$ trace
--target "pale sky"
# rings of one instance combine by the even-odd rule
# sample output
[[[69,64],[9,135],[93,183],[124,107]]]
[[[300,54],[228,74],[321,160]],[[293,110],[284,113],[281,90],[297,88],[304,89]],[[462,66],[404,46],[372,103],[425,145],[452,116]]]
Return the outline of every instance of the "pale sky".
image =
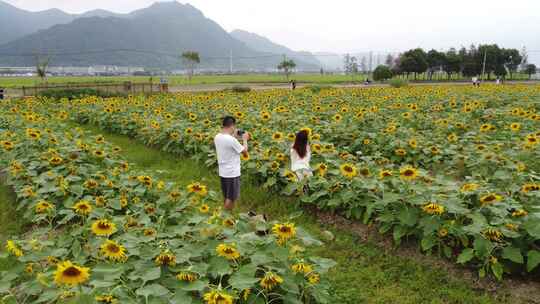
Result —
[[[217,22],[228,31],[239,28],[265,36],[278,43],[283,44],[295,50],[324,51],[340,53],[369,51],[380,52],[388,52],[401,51],[415,47],[446,49],[452,46],[459,47],[463,45],[468,46],[472,43],[497,43],[503,47],[521,48],[525,45],[534,59],[540,57],[540,0],[450,0],[446,1],[410,0],[378,0],[374,1],[342,0],[323,1],[311,0],[180,0],[181,4],[188,2],[199,9],[209,18]],[[3,0],[18,7],[33,11],[56,8],[72,13],[78,13],[99,8],[122,13],[128,12],[151,5],[156,0]]]

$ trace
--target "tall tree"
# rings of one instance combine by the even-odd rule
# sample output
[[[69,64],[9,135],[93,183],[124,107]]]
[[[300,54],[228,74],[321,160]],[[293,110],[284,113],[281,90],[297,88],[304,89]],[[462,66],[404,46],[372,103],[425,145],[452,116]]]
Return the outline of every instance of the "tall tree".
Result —
[[[414,78],[416,81],[418,73],[425,73],[428,67],[427,55],[423,49],[417,48],[418,49],[413,49],[406,52],[401,56],[400,61],[400,66],[401,70],[407,74],[407,77],[410,73],[414,73]]]
[[[293,69],[296,67],[296,63],[291,59],[284,58],[282,62],[277,66],[278,70],[283,71],[283,72],[286,77],[287,81],[288,81]]]
[[[519,51],[516,49],[502,49],[501,52],[501,60],[503,61],[503,65],[507,68],[511,79],[513,78],[513,73],[517,72],[519,67],[522,62],[523,58]]]
[[[458,73],[460,72],[462,64],[462,58],[453,47],[446,53],[445,57],[445,61],[443,65],[443,69],[447,74],[449,80],[450,80],[453,74]]]
[[[49,57],[47,56],[43,58],[39,56],[37,56],[36,59],[36,72],[37,76],[41,79],[42,82],[45,82],[46,76],[47,78],[47,73],[49,65]]]
[[[184,65],[187,68],[188,72],[188,78],[191,82],[192,77],[193,77],[196,66],[201,63],[200,57],[198,52],[191,51],[187,51],[187,52],[182,53],[181,57]]]
[[[429,80],[432,80],[433,75],[435,71],[440,70],[445,61],[445,54],[434,49],[432,49],[427,53],[427,57],[426,57],[428,64],[428,74]]]
[[[537,70],[537,69],[536,65],[532,64],[528,64],[525,68],[525,73],[527,73],[529,77],[529,79],[531,79],[533,74],[536,74]]]

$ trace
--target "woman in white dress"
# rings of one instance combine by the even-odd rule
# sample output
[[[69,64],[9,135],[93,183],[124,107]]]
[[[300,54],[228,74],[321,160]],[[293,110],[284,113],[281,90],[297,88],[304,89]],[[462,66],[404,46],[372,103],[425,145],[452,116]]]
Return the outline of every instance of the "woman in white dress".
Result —
[[[291,169],[297,176],[299,181],[304,179],[304,178],[312,176],[312,171],[310,165],[311,154],[310,147],[308,141],[308,131],[302,130],[296,134],[295,141],[290,151],[291,155]]]

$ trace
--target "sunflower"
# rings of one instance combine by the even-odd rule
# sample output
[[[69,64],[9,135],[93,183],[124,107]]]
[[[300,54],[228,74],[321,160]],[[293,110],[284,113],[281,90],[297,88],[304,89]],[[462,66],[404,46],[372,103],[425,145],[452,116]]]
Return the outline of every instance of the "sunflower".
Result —
[[[400,169],[400,178],[407,181],[411,181],[417,178],[418,176],[418,170],[415,168],[411,166],[405,166]]]
[[[8,252],[13,255],[17,257],[19,257],[23,256],[23,251],[17,246],[13,240],[8,240],[5,247],[7,251]]]
[[[370,145],[371,143],[371,139],[367,138],[365,139],[363,139],[362,143],[365,145]]]
[[[271,290],[283,283],[283,278],[276,274],[272,272],[266,272],[264,276],[260,281],[260,286],[264,288],[266,290]]]
[[[281,224],[277,223],[273,226],[272,230],[273,234],[277,236],[279,239],[284,240],[288,240],[292,238],[296,235],[296,229],[294,224],[292,223],[287,223]]]
[[[100,253],[105,257],[112,261],[119,262],[124,262],[127,260],[126,249],[121,245],[120,245],[114,241],[110,240],[106,240],[100,247]]]
[[[521,192],[526,193],[528,193],[532,191],[539,191],[540,189],[540,184],[528,183],[524,185],[523,185],[521,189]]]
[[[9,151],[13,149],[14,145],[14,143],[10,141],[0,141],[0,145],[7,151]]]
[[[95,189],[99,186],[98,182],[94,179],[89,179],[84,182],[84,187],[87,189],[92,190],[90,189]]]
[[[274,141],[279,142],[283,141],[284,137],[283,133],[281,132],[275,132],[274,134],[273,132],[272,139]]]
[[[528,215],[528,212],[526,210],[520,209],[518,210],[517,210],[513,212],[512,213],[512,217],[523,217]]]
[[[313,285],[318,284],[320,281],[320,275],[316,273],[311,273],[307,278],[308,282]]]
[[[379,179],[383,179],[387,177],[391,177],[393,174],[393,172],[389,170],[380,170],[379,173]]]
[[[74,209],[77,214],[85,216],[91,213],[93,208],[89,202],[85,200],[82,200],[78,202],[72,207]]]
[[[328,167],[327,165],[323,163],[320,163],[315,166],[315,170],[316,170],[318,175],[322,177],[324,177],[325,176],[328,169]]]
[[[241,153],[240,156],[241,160],[244,161],[249,161],[250,159],[250,154],[246,151],[245,151]]]
[[[149,176],[138,176],[137,179],[139,182],[148,187],[151,188],[153,184],[153,181],[151,177]]]
[[[399,148],[395,150],[394,153],[398,156],[405,156],[407,154],[406,150],[402,148]]]
[[[312,272],[313,271],[313,267],[311,265],[301,262],[299,263],[294,264],[291,266],[291,270],[296,273],[308,274]]]
[[[502,200],[503,197],[500,195],[492,193],[488,193],[480,198],[481,205],[484,206],[493,204],[501,200]]]
[[[266,121],[270,119],[271,118],[271,114],[268,112],[264,111],[262,112],[261,112],[260,116],[261,120]]]
[[[189,271],[182,271],[176,275],[176,278],[180,281],[188,282],[191,283],[197,280],[199,276],[197,273]]]
[[[340,171],[343,176],[348,178],[351,179],[357,175],[357,169],[354,165],[349,163],[345,163],[340,166]]]
[[[447,236],[448,234],[448,230],[446,228],[442,228],[440,229],[439,229],[437,233],[439,237],[443,238]]]
[[[59,285],[77,285],[81,284],[85,282],[89,279],[90,275],[90,269],[86,267],[82,267],[72,263],[71,261],[65,261],[57,264],[57,269],[55,273],[55,282]]]
[[[145,228],[143,231],[143,235],[148,237],[152,237],[156,235],[157,233],[157,231],[155,229],[151,228]]]
[[[187,187],[187,191],[190,193],[194,193],[200,196],[205,196],[207,193],[207,187],[197,182],[195,183],[189,184]]]
[[[210,207],[206,204],[204,204],[199,207],[199,211],[204,214],[206,214],[210,211]]]
[[[510,129],[515,132],[519,131],[521,128],[521,124],[519,123],[514,123],[510,124]]]
[[[475,183],[466,183],[461,187],[460,191],[463,192],[463,193],[476,191],[479,187],[479,185]]]
[[[495,130],[495,127],[493,125],[489,124],[485,123],[487,124],[482,124],[480,127],[480,132],[486,132],[490,131]]]
[[[454,133],[452,133],[447,136],[447,140],[450,142],[456,142],[458,140],[458,136]]]
[[[298,179],[297,175],[293,172],[289,170],[285,170],[285,173],[284,171],[283,176],[290,182],[296,182]]]
[[[176,256],[172,254],[171,253],[168,249],[157,256],[154,261],[157,265],[168,266],[175,266],[176,264]]]
[[[239,258],[240,257],[240,253],[239,252],[236,248],[234,244],[226,244],[224,243],[217,246],[216,249],[218,256],[224,257],[229,260],[235,260]]]
[[[482,233],[486,239],[493,241],[499,242],[502,241],[503,235],[498,229],[489,228],[485,230]]]
[[[343,116],[339,114],[336,114],[332,117],[335,122],[340,122],[342,120]]]
[[[227,227],[234,227],[234,226],[236,223],[234,219],[229,218],[222,220],[222,224]]]
[[[441,205],[433,202],[430,202],[428,203],[422,207],[422,210],[426,213],[432,215],[441,215],[445,210],[444,206]]]
[[[212,290],[212,291],[205,293],[203,296],[204,301],[206,301],[206,304],[234,304],[234,297],[221,290]]]
[[[416,139],[410,139],[408,142],[409,146],[414,149],[416,149],[418,145],[418,143]]]
[[[105,158],[106,154],[103,150],[98,149],[98,150],[93,151],[93,155],[98,158]]]
[[[35,207],[35,212],[39,214],[47,213],[51,210],[54,209],[54,205],[53,205],[50,203],[42,200],[37,203]]]
[[[109,236],[113,234],[116,230],[116,225],[112,222],[106,219],[99,219],[101,220],[94,221],[92,225],[91,224],[91,229],[94,234],[98,236]]]
[[[287,139],[290,141],[294,141],[296,137],[297,136],[293,133],[288,133],[287,135]]]
[[[95,301],[99,303],[112,304],[118,303],[118,300],[111,295],[98,295],[100,296],[95,296]]]
[[[280,167],[280,163],[276,161],[273,161],[270,166],[270,169],[273,171],[277,171]]]
[[[103,207],[105,206],[107,202],[105,197],[103,196],[97,196],[95,199],[95,203],[97,207]]]

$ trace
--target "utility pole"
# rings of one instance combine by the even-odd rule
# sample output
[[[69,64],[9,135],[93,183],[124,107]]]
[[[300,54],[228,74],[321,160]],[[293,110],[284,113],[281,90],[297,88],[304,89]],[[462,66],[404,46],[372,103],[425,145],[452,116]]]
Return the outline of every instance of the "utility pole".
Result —
[[[230,52],[229,65],[229,70],[230,74],[233,74],[233,52],[231,48]]]

